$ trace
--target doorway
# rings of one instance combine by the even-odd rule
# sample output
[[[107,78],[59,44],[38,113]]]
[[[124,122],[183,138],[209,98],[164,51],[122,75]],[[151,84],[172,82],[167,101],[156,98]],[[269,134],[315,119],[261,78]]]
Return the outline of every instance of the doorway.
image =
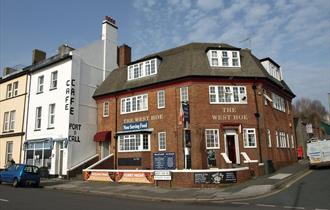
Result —
[[[240,164],[239,147],[238,136],[236,130],[225,130],[224,138],[225,150],[226,153],[229,159],[230,160],[231,160],[233,164]]]
[[[106,157],[110,154],[109,145],[110,147],[110,141],[106,140],[102,142],[101,145],[101,157],[102,159]]]

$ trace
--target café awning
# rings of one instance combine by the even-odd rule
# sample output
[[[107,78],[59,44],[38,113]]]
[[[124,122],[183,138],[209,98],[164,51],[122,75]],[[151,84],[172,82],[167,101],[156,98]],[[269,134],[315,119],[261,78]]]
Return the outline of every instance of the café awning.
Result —
[[[101,131],[103,132],[99,132],[94,135],[94,141],[97,142],[110,141],[111,137],[111,131]]]

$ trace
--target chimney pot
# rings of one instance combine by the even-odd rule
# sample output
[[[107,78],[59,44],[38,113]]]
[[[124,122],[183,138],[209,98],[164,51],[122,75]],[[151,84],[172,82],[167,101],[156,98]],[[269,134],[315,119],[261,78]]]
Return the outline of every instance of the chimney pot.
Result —
[[[38,63],[46,59],[46,54],[45,52],[38,49],[34,49],[32,52],[32,63],[33,65]]]
[[[5,76],[14,72],[18,70],[9,67],[5,67],[3,70],[3,76]]]
[[[122,66],[128,65],[131,61],[131,47],[127,46],[129,45],[124,44],[122,45],[118,48],[118,62],[117,60],[119,68],[124,67]]]

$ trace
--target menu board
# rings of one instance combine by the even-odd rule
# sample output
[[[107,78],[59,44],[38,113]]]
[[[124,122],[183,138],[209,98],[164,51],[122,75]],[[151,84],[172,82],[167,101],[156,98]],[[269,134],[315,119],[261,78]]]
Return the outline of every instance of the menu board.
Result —
[[[199,173],[194,173],[194,180],[195,184],[213,184],[230,183],[237,183],[236,172],[197,172]]]
[[[154,153],[153,156],[153,169],[156,170],[171,170],[176,169],[176,156],[174,152],[160,152],[158,153]]]

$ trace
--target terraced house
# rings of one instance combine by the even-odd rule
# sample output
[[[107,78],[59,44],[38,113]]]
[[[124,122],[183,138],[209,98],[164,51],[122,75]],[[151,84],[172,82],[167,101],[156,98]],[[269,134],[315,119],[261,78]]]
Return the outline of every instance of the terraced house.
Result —
[[[3,73],[3,77],[0,81],[0,168],[4,168],[8,161],[12,159],[17,163],[23,162],[23,158],[21,155],[21,151],[25,136],[26,114],[27,95],[29,87],[27,86],[29,78],[27,73],[29,72],[16,69],[9,68],[5,68]]]
[[[111,157],[108,161],[111,168],[124,169],[197,169],[232,168],[246,166],[251,163],[256,163],[260,168],[265,164],[279,168],[296,160],[293,126],[293,117],[291,111],[291,102],[294,95],[283,79],[280,66],[270,58],[259,59],[255,57],[249,49],[242,49],[223,43],[192,43],[146,56],[133,62],[129,62],[111,72],[107,78],[96,90],[94,95],[98,108],[98,132],[93,140],[100,142],[98,152],[106,150]],[[157,157],[169,155],[171,167],[160,167]]]

